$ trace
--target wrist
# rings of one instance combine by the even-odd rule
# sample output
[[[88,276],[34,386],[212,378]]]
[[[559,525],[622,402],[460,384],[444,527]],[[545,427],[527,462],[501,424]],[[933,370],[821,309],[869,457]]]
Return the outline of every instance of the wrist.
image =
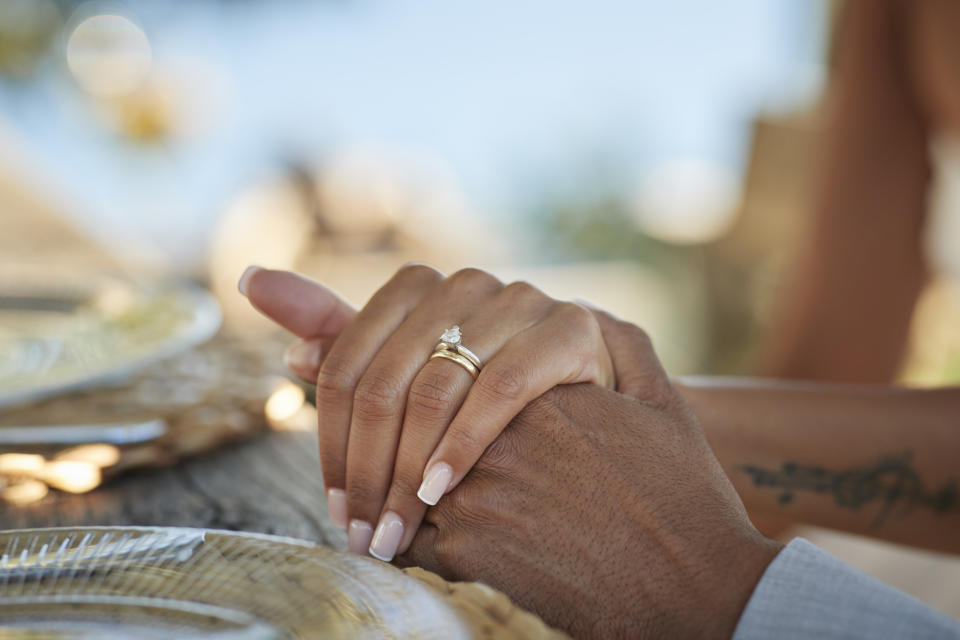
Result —
[[[696,552],[689,548],[679,551],[673,559],[672,568],[665,572],[655,594],[639,603],[634,603],[633,614],[642,613],[642,623],[623,627],[629,629],[630,633],[602,633],[598,635],[634,635],[638,637],[703,638],[727,638],[731,637],[750,598],[767,568],[784,546],[780,543],[764,537],[750,526],[750,532],[734,537],[728,536],[712,537],[713,544],[699,546]]]
[[[756,527],[767,536],[778,537],[797,522],[785,511],[778,507],[765,496],[758,496],[757,489],[739,467],[744,464],[767,460],[771,449],[769,421],[765,423],[766,428],[759,428],[760,416],[769,416],[769,407],[755,402],[756,396],[746,388],[719,384],[716,379],[683,377],[673,380],[674,386],[696,415],[710,448],[747,508],[751,520]]]
[[[674,386],[690,407],[697,419],[711,449],[726,473],[730,478],[731,462],[738,454],[737,449],[743,447],[743,433],[738,438],[738,418],[733,412],[736,408],[731,406],[723,391],[696,381],[701,379],[679,378],[673,380]]]
[[[767,568],[784,547],[782,543],[764,536],[751,526],[750,531],[739,540],[731,542],[727,552],[715,554],[716,562],[710,564],[709,572],[705,572],[697,590],[700,594],[700,609],[693,609],[703,616],[699,623],[704,632],[701,637],[730,638],[735,630],[744,609]]]

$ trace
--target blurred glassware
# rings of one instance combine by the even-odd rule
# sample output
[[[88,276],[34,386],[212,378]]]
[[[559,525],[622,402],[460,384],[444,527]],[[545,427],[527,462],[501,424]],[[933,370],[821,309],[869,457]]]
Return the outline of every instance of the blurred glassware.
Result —
[[[293,638],[472,637],[471,631],[447,602],[417,580],[372,559],[341,553],[304,541],[257,534],[179,528],[93,527],[76,529],[14,530],[0,533],[0,563],[4,580],[0,581],[0,633],[3,637],[88,638]]]

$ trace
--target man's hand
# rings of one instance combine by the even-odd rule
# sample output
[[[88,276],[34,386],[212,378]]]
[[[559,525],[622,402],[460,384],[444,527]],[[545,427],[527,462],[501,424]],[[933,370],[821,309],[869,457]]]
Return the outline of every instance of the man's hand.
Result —
[[[586,384],[555,388],[526,408],[488,450],[464,481],[427,513],[426,522],[401,561],[426,567],[452,580],[480,580],[501,590],[551,624],[577,637],[729,637],[762,572],[780,550],[780,545],[761,536],[751,524],[738,497],[704,439],[696,419],[661,370],[649,348],[644,361],[657,372],[634,397]]]

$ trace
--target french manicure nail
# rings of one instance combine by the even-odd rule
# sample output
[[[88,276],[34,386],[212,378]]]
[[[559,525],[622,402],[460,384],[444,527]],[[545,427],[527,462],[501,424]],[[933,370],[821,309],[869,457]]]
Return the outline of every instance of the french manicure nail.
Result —
[[[252,264],[245,269],[238,282],[238,291],[245,296],[248,296],[248,292],[249,282],[253,275],[253,274],[262,269],[261,267]]]
[[[341,489],[331,488],[327,492],[328,509],[332,523],[342,529],[346,529],[347,525],[347,513],[345,491]]]
[[[321,357],[321,344],[316,340],[310,340],[293,344],[284,352],[284,361],[287,367],[293,370],[315,370],[319,368]]]
[[[350,552],[359,555],[366,555],[373,536],[373,528],[371,524],[365,521],[354,519],[349,522],[348,537],[348,548]]]
[[[453,471],[449,464],[442,462],[438,462],[433,464],[425,475],[422,483],[417,493],[420,500],[429,505],[436,505],[439,500],[445,493],[453,477]]]
[[[391,561],[396,553],[403,536],[404,525],[400,515],[388,510],[381,518],[369,548],[369,554],[385,562]]]

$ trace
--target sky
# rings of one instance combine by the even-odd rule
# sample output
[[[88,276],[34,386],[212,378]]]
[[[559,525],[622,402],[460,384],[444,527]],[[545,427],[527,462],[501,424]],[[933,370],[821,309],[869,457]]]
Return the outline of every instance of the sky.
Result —
[[[738,178],[743,170],[751,118],[761,109],[782,109],[808,101],[819,87],[823,7],[807,0],[682,0],[671,2],[615,0],[458,3],[440,0],[391,0],[155,3],[142,0],[125,4],[150,40],[154,65],[174,78],[193,132],[158,148],[131,147],[96,125],[77,88],[59,73],[45,74],[29,89],[0,85],[0,123],[16,133],[25,167],[69,204],[74,215],[97,234],[144,244],[173,259],[196,259],[218,214],[243,186],[270,174],[287,156],[320,159],[341,149],[362,148],[391,155],[427,158],[455,181],[472,211],[505,218],[521,212],[532,191],[553,180],[569,180],[592,153],[615,156],[624,174],[637,180],[673,160],[698,160]]]

